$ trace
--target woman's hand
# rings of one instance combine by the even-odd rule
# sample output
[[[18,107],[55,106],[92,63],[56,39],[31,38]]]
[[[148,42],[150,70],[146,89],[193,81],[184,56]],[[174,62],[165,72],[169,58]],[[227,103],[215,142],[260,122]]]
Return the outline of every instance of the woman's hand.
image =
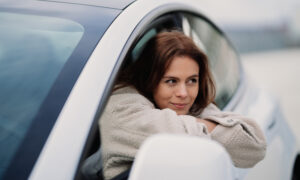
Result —
[[[204,123],[207,127],[209,134],[218,124],[218,123],[211,121],[203,119],[197,118],[197,122],[199,122]]]

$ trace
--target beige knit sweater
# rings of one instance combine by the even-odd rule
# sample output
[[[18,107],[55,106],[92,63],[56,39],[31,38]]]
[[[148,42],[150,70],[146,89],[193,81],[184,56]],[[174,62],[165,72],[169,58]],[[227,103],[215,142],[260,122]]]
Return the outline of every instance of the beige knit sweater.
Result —
[[[221,112],[215,105],[211,104],[197,117],[214,121],[219,123],[211,133],[208,133],[206,126],[203,123],[197,122],[195,117],[187,115],[177,115],[175,111],[168,109],[156,109],[152,103],[148,99],[141,95],[133,88],[129,87],[125,87],[116,91],[112,94],[99,122],[101,137],[101,142],[103,166],[103,172],[105,179],[110,179],[123,172],[129,169],[140,146],[148,136],[159,133],[186,134],[196,136],[210,138],[218,142],[223,145],[230,155],[236,167],[247,168],[251,167],[264,158],[266,149],[266,142],[263,133],[257,124],[252,120],[243,116],[229,112]]]

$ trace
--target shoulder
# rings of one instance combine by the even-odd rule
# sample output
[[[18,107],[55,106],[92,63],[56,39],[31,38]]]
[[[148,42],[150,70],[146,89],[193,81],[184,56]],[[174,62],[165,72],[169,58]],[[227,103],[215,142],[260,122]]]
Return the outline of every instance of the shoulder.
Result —
[[[204,118],[210,116],[214,116],[218,114],[221,114],[222,112],[217,106],[212,103],[211,103],[206,107],[204,108],[202,112],[198,115],[195,115],[200,118]]]
[[[118,89],[114,91],[113,92],[110,97],[107,106],[108,106],[112,108],[119,107],[126,107],[145,106],[150,108],[154,108],[154,104],[149,100],[138,92],[134,87],[130,86],[126,86]]]

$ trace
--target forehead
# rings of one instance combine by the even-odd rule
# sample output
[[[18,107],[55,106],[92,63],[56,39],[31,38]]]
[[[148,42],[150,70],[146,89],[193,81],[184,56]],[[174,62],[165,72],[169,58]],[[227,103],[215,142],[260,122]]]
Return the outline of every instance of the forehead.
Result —
[[[171,76],[178,75],[191,75],[198,74],[199,72],[199,66],[197,62],[193,59],[187,56],[176,56],[176,57],[172,59],[167,69],[166,68],[165,76],[168,75],[166,76],[173,75]]]

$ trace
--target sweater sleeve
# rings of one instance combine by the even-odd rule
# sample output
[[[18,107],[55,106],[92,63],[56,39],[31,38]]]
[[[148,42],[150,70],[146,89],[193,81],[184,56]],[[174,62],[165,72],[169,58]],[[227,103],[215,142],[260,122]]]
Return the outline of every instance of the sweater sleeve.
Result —
[[[198,136],[207,136],[208,132],[205,125],[197,122],[195,117],[188,115],[177,115],[175,111],[168,109],[162,109],[162,110],[155,108],[151,102],[140,94],[122,94],[118,95],[119,94],[112,96],[111,101],[113,104],[109,110],[114,120],[110,123],[113,123],[115,127],[117,127],[134,134],[138,136],[144,136],[146,137],[153,134],[162,133],[167,133],[186,134]]]
[[[115,93],[111,96],[99,122],[101,135],[101,144],[103,165],[104,178],[109,179],[124,171],[129,168],[138,150],[145,139],[151,135],[159,133],[187,134],[202,137],[211,138],[223,145],[228,152],[234,162],[235,166],[245,168],[252,167],[264,157],[266,148],[266,143],[262,132],[257,124],[252,120],[243,116],[229,112],[222,112],[215,106],[211,104],[197,117],[217,122],[218,124],[213,131],[209,134],[204,123],[199,123],[195,117],[188,115],[177,115],[175,111],[168,109],[161,110],[156,108],[148,99],[136,92],[131,91],[127,92],[123,90],[121,93]]]
[[[253,166],[264,158],[266,151],[266,141],[264,137],[263,133],[261,129],[255,121],[249,118],[245,117],[241,115],[230,112],[223,112],[219,110],[216,106],[211,104],[205,110],[201,115],[201,118],[217,122],[218,124],[215,128],[211,133],[211,138],[222,144],[228,152],[231,157],[233,161],[235,166],[242,168],[249,168]]]

